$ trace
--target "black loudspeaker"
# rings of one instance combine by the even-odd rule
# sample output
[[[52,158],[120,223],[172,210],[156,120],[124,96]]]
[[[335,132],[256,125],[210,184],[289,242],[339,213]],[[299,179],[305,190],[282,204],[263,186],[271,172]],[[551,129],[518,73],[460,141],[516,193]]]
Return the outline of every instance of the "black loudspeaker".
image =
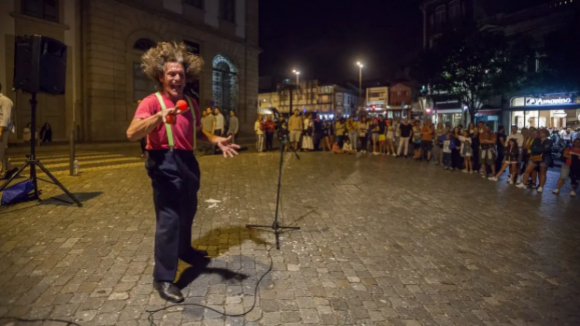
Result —
[[[14,78],[13,80],[14,88],[30,93],[64,94],[65,90],[67,49],[65,44],[54,39],[38,35],[32,36],[16,36],[15,45]]]

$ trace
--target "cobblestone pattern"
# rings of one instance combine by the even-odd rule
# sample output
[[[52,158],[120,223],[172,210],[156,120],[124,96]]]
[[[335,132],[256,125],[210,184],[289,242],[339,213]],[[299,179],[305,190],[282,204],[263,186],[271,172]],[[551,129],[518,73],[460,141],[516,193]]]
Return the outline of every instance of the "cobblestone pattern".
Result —
[[[494,183],[472,175],[447,172],[430,165],[386,157],[357,157],[320,153],[304,153],[299,161],[287,155],[283,179],[282,224],[301,226],[301,230],[283,234],[281,251],[272,250],[274,270],[261,285],[257,308],[243,318],[226,318],[200,307],[174,307],[154,315],[157,324],[166,325],[512,325],[579,325],[580,215],[579,201],[570,197],[524,191],[500,182]],[[81,209],[52,200],[23,204],[0,211],[0,315],[30,318],[61,318],[75,321],[84,326],[101,325],[148,325],[146,310],[168,306],[152,289],[154,217],[150,182],[141,166],[88,172],[77,178],[62,175],[60,180],[85,203]],[[271,232],[244,229],[246,223],[271,224],[274,214],[278,159],[277,153],[257,154],[246,153],[231,161],[216,156],[201,158],[202,178],[199,213],[194,224],[194,245],[209,250],[214,257],[209,269],[185,287],[186,303],[199,303],[232,313],[243,312],[252,305],[254,284],[269,266],[267,251],[274,241]],[[43,186],[45,197],[60,194],[53,186]],[[180,267],[180,280],[191,277],[187,264]],[[49,322],[23,325],[58,325]],[[16,325],[3,320],[0,325]]]

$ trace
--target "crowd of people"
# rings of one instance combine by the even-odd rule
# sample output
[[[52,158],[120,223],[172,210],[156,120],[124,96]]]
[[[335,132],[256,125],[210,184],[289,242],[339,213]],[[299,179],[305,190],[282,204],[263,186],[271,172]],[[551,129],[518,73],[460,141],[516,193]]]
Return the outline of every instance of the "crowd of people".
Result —
[[[466,128],[462,125],[453,126],[449,123],[432,124],[431,120],[386,119],[381,114],[377,117],[341,118],[331,121],[315,118],[312,113],[301,114],[297,109],[287,120],[282,117],[275,122],[270,115],[265,118],[259,115],[255,123],[256,145],[258,152],[273,150],[273,140],[276,130],[286,130],[289,142],[293,150],[309,151],[326,151],[338,154],[375,155],[410,158],[417,162],[429,162],[441,166],[448,171],[461,171],[468,174],[477,173],[491,181],[497,181],[508,170],[507,182],[519,188],[531,188],[542,194],[547,180],[547,170],[561,164],[560,176],[554,194],[559,194],[566,180],[571,180],[571,196],[575,196],[580,178],[580,138],[571,137],[570,130],[566,131],[565,144],[555,159],[553,155],[554,145],[551,131],[544,128],[519,128],[512,125],[509,135],[501,125],[496,133],[484,122],[470,123]]]

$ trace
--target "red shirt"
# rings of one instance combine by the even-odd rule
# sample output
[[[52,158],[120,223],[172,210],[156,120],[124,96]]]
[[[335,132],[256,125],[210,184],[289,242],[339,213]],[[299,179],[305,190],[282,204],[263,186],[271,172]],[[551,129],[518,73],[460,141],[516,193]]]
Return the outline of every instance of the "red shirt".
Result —
[[[571,148],[567,148],[565,151],[565,152],[576,153],[580,154],[580,149],[578,148],[573,147]],[[567,166],[571,166],[572,162],[571,158],[568,158],[566,161],[565,165]]]
[[[190,110],[189,110],[177,116],[176,123],[171,128],[174,140],[174,149],[193,151],[193,117]],[[156,114],[162,109],[156,94],[152,94],[143,99],[136,111],[134,119],[144,119]],[[149,134],[146,148],[150,150],[169,149],[165,123],[161,123]],[[201,120],[198,106],[195,100],[191,99],[196,116],[196,122],[197,130],[201,130]],[[167,110],[176,107],[176,104],[162,94],[162,97]]]
[[[267,121],[264,123],[267,132],[271,133],[275,132],[275,126],[276,126],[274,121]]]

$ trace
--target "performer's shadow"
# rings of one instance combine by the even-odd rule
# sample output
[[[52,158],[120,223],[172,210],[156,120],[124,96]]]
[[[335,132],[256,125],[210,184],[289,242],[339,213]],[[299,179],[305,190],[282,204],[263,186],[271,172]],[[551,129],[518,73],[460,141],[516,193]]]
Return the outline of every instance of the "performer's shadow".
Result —
[[[256,271],[264,271],[268,268],[264,264],[252,258],[244,256],[240,256],[233,260],[238,262],[230,265],[237,269],[250,273],[252,276],[226,268],[213,266],[225,266],[226,262],[217,260],[212,264],[208,261],[190,266],[188,266],[184,269],[179,268],[176,285],[181,289],[185,288],[203,275],[219,275],[221,281],[239,283],[249,278],[254,280]],[[250,232],[247,228],[235,226],[223,227],[214,229],[193,241],[192,247],[201,250],[207,250],[210,256],[215,258],[228,252],[230,248],[242,245],[246,241],[250,241],[259,246],[266,246],[271,244],[261,238],[257,232]],[[219,241],[224,238],[229,241]]]
[[[246,241],[251,241],[257,245],[269,245],[271,244],[261,238],[257,232],[250,232],[247,228],[239,226],[230,226],[226,227],[215,228],[196,239],[191,243],[193,248],[209,251],[208,252],[211,257],[218,257],[229,251],[231,247],[239,246]],[[222,239],[227,239],[227,241],[222,241]]]
[[[181,273],[179,278],[175,284],[181,289],[185,288],[200,276],[203,274],[217,274],[221,276],[222,280],[229,281],[241,282],[247,279],[248,275],[240,273],[224,268],[208,267],[208,264],[205,264],[201,266],[191,266],[187,268]]]

